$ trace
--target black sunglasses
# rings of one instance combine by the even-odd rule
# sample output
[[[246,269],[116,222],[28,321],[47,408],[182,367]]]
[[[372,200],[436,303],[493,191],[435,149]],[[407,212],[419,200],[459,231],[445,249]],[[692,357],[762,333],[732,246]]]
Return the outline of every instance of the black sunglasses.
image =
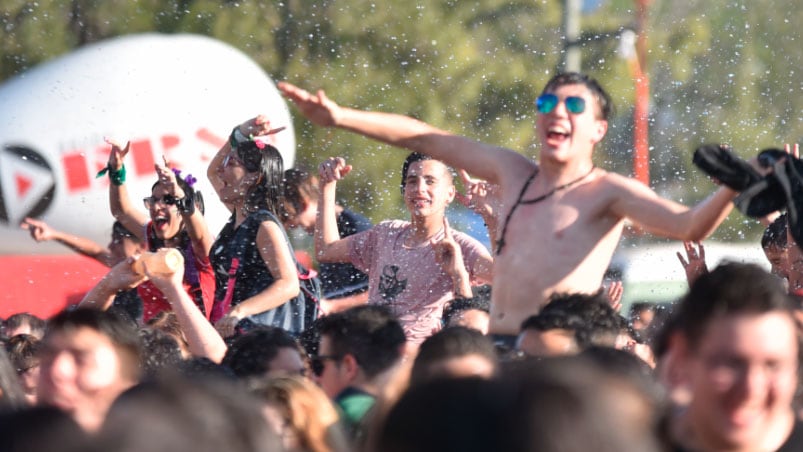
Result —
[[[143,201],[145,207],[149,209],[158,203],[162,203],[163,205],[170,206],[177,204],[178,200],[175,196],[167,194],[160,198],[152,196],[144,198]]]
[[[310,367],[314,375],[318,376],[322,375],[324,369],[324,365],[325,361],[329,360],[334,361],[338,361],[342,359],[342,356],[334,355],[316,355],[310,357]]]

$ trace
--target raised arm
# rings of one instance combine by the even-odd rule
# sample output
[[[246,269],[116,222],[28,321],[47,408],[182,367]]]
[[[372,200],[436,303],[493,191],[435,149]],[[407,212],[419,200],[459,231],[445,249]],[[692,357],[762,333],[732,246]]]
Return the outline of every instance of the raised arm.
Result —
[[[125,184],[125,171],[123,161],[130,148],[130,141],[123,147],[118,143],[107,138],[106,141],[112,148],[109,157],[107,168],[110,180],[109,189],[109,201],[112,215],[129,231],[137,237],[139,241],[145,243],[144,230],[148,220],[148,215],[133,206]]]
[[[531,164],[527,158],[511,150],[488,145],[460,136],[455,135],[413,118],[397,114],[363,111],[340,106],[328,98],[323,91],[318,91],[315,95],[286,82],[279,82],[278,87],[283,94],[295,104],[305,117],[314,123],[321,126],[342,128],[391,145],[429,155],[452,166],[465,169],[472,174],[495,183],[503,182],[502,175],[519,169],[523,166],[527,172]]]
[[[190,352],[197,357],[205,357],[217,363],[221,362],[226,352],[227,347],[223,339],[205,317],[192,300],[182,285],[184,265],[179,265],[177,271],[171,274],[153,273],[147,272],[149,278],[165,296],[171,307],[187,340]]]
[[[440,265],[442,270],[452,279],[454,296],[469,298],[473,296],[471,288],[469,273],[465,266],[461,248],[454,239],[446,217],[444,216],[443,222],[444,236],[440,241],[430,240],[430,243],[434,250],[436,262]]]
[[[661,197],[640,182],[607,172],[605,176],[606,191],[611,197],[611,210],[620,218],[627,217],[651,232],[664,237],[686,241],[701,241],[710,235],[724,220],[733,208],[732,201],[737,193],[726,187],[720,188],[710,196],[691,208]]]
[[[180,201],[177,207],[190,238],[194,254],[199,259],[204,260],[207,258],[213,242],[213,238],[208,228],[202,212],[196,208],[195,201],[195,195],[192,187],[193,181],[184,179],[190,192],[185,192],[177,181],[177,177],[181,176],[180,172],[168,168],[166,159],[163,165],[156,164],[155,168],[160,185],[164,187],[167,193],[173,196]]]
[[[226,158],[232,150],[231,143],[248,139],[251,137],[259,137],[277,133],[285,129],[285,126],[277,127],[272,127],[266,115],[261,115],[252,118],[237,126],[232,130],[232,134],[212,159],[207,169],[207,176],[212,186],[218,195],[223,184],[221,176],[223,168]],[[233,207],[227,204],[226,207],[231,211]]]
[[[117,294],[122,291],[134,288],[147,279],[144,275],[136,272],[132,266],[137,257],[130,257],[117,264],[87,293],[79,304],[80,307],[88,307],[103,310],[107,310],[112,304]]]
[[[502,210],[502,205],[500,187],[482,180],[473,179],[465,170],[461,169],[458,172],[466,192],[462,194],[458,192],[456,198],[459,202],[481,216],[486,226],[490,242],[495,243],[497,239],[499,214]]]
[[[263,260],[274,280],[266,289],[232,307],[228,313],[215,324],[217,330],[225,337],[232,335],[238,322],[244,318],[270,310],[283,304],[299,294],[300,290],[297,270],[294,259],[291,253],[280,225],[270,221],[266,221],[261,224],[257,233],[256,244]]]
[[[335,198],[337,181],[346,176],[351,171],[352,166],[347,164],[343,158],[335,157],[328,159],[319,165],[319,193],[318,208],[314,239],[317,262],[349,262],[349,241],[351,236],[341,239],[339,233],[336,216]]]
[[[68,234],[64,232],[53,228],[43,221],[30,218],[25,218],[21,225],[22,228],[28,230],[34,240],[41,242],[54,240],[68,247],[78,253],[91,258],[99,262],[108,267],[116,264],[112,255],[107,248],[87,238]]]

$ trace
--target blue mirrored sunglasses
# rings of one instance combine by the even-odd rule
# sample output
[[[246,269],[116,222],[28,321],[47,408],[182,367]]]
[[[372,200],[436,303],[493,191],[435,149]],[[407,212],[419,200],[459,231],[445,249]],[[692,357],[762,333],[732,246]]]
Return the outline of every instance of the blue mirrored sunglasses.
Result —
[[[536,99],[536,106],[538,113],[547,114],[553,111],[559,102],[559,98],[554,94],[543,94]],[[582,97],[570,96],[565,98],[564,102],[567,110],[573,114],[580,114],[584,112],[585,108],[585,101]]]

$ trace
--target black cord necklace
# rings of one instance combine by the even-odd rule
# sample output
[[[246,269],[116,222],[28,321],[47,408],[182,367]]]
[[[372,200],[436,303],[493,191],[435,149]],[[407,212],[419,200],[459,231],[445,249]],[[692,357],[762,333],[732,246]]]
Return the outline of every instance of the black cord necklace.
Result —
[[[514,204],[506,217],[501,234],[500,238],[497,243],[496,255],[499,255],[505,244],[505,237],[507,228],[510,220],[517,207],[522,204],[535,204],[544,200],[552,196],[557,192],[568,188],[582,181],[592,174],[596,168],[593,164],[591,169],[583,175],[566,183],[556,187],[544,194],[528,200],[522,200],[523,195],[539,172],[539,168],[536,168],[535,170],[524,184],[515,204]]]

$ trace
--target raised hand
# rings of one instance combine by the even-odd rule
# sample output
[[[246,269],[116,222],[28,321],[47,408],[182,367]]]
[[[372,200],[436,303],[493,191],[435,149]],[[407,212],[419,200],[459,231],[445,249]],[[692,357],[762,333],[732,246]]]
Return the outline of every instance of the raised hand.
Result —
[[[110,153],[108,162],[108,166],[110,170],[119,170],[123,166],[123,162],[125,157],[130,149],[130,141],[126,142],[125,146],[121,146],[117,141],[107,137],[103,140],[112,147]]]
[[[800,152],[799,145],[800,144],[796,143],[794,145],[786,144],[785,143],[784,149],[787,153],[792,155],[794,157],[799,159],[800,157]]]
[[[612,281],[608,286],[606,292],[608,300],[610,305],[615,311],[619,312],[622,308],[623,284],[621,281]]]
[[[31,218],[26,217],[20,225],[21,229],[27,229],[34,241],[41,242],[52,240],[55,238],[55,233],[45,222]]]
[[[279,82],[277,86],[281,93],[287,98],[293,102],[305,117],[316,125],[325,126],[336,126],[341,107],[327,97],[323,90],[320,90],[314,95],[307,91],[292,84],[285,82]]]
[[[260,137],[274,134],[282,131],[286,129],[286,126],[272,127],[271,123],[266,115],[259,115],[244,122],[238,126],[239,129],[242,134],[247,137],[251,136],[256,137]]]
[[[464,194],[458,192],[456,196],[458,202],[485,218],[495,217],[499,212],[501,203],[499,186],[479,179],[473,179],[465,170],[459,169],[458,173],[466,190]]]
[[[679,251],[676,254],[685,271],[689,285],[690,285],[700,276],[709,272],[705,261],[705,251],[703,245],[698,242],[694,242],[684,241],[683,243],[688,260],[684,259],[683,255]]]
[[[163,164],[156,163],[154,167],[158,177],[158,183],[165,188],[168,194],[180,199],[185,196],[183,189],[177,184],[175,172],[168,166],[168,162],[163,155]]]
[[[346,175],[350,173],[353,167],[347,164],[344,158],[338,157],[330,157],[319,165],[319,181],[320,185],[325,185],[332,182],[336,182],[344,178]]]
[[[228,312],[225,316],[221,318],[216,322],[214,326],[220,335],[224,338],[232,336],[236,333],[236,327],[241,319],[240,317],[232,312]]]
[[[442,270],[452,278],[454,285],[454,291],[456,295],[471,297],[471,291],[468,273],[463,260],[462,250],[454,239],[446,217],[443,218],[443,238],[438,242],[434,238],[429,241],[434,250],[436,262],[441,266]]]

